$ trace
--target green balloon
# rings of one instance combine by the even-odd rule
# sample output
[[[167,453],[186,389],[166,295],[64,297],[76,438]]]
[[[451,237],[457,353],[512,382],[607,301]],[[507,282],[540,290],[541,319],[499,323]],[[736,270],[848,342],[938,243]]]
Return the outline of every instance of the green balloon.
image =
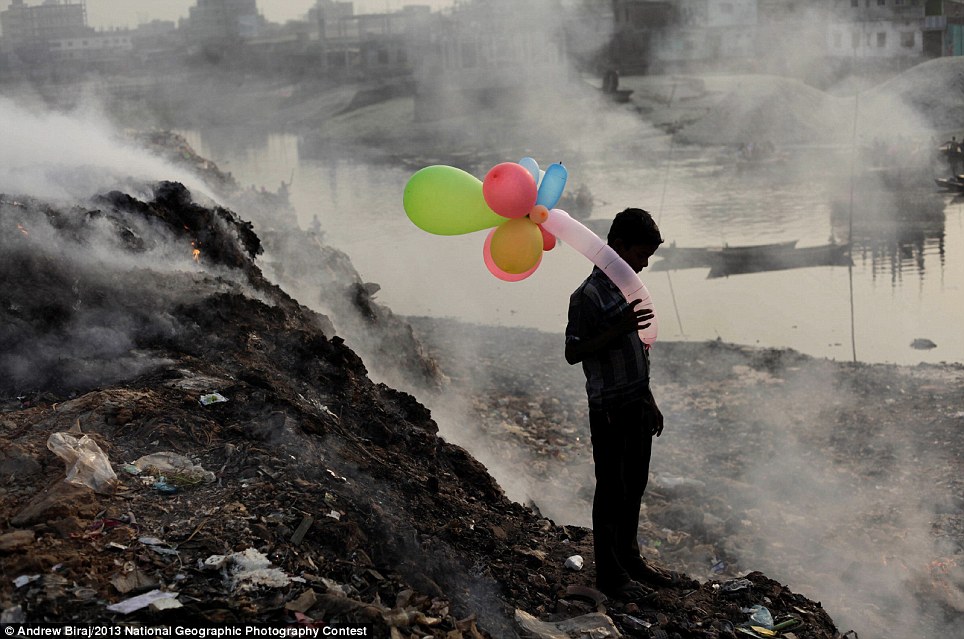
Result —
[[[432,165],[419,170],[409,180],[404,189],[403,204],[407,215],[416,226],[428,232],[439,235],[460,235],[498,226],[508,220],[490,209],[484,200],[481,180],[460,169],[444,165]]]

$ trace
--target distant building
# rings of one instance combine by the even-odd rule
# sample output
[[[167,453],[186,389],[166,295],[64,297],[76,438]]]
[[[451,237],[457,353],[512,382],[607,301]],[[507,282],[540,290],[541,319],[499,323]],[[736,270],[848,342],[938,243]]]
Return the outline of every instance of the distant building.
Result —
[[[832,3],[826,1],[816,2],[804,0],[758,0],[756,39],[757,62],[754,66],[757,71],[781,75],[788,74],[798,77],[814,78],[819,73],[827,58],[828,34]]]
[[[395,13],[354,14],[353,3],[328,0],[319,0],[308,16],[317,23],[319,45],[322,50],[323,67],[327,73],[370,76],[382,74],[412,73],[417,44],[426,38],[432,16],[430,7],[426,5],[410,5]]]
[[[433,24],[430,39],[420,52],[415,72],[415,118],[430,120],[483,108],[524,104],[524,95],[538,92],[542,89],[561,86],[569,75],[561,5],[558,0],[474,0],[458,4]]]
[[[717,0],[677,0],[678,14],[678,26],[659,44],[658,57],[662,66],[670,68],[694,65],[714,67],[754,61],[756,57],[757,0],[732,0],[725,2]]]
[[[620,68],[639,73],[648,69],[659,71],[695,67],[716,67],[756,60],[757,0],[676,0],[656,1],[634,0],[613,0],[614,33],[612,46],[614,62]]]
[[[903,59],[913,63],[921,59],[964,54],[964,3],[954,0],[834,0],[833,22],[830,26],[829,54],[834,57],[861,59]]]
[[[194,43],[205,45],[210,44],[236,43],[242,40],[258,36],[264,20],[258,11],[256,0],[197,0],[196,5],[189,9],[189,15],[183,24],[189,39]]]
[[[829,53],[831,57],[863,59],[892,59],[896,58],[921,59],[924,51],[924,32],[925,2],[912,0],[871,0],[834,0],[833,15],[829,30]]]
[[[679,24],[679,14],[676,4],[668,0],[658,1],[632,0],[613,0],[613,32],[609,57],[610,66],[615,67],[621,73],[644,73],[651,70],[661,45],[669,36],[669,30]]]
[[[67,0],[44,0],[43,4],[29,6],[22,0],[12,0],[10,6],[0,14],[0,29],[4,37],[0,41],[5,52],[14,54],[24,60],[43,61],[49,58],[50,43],[54,40],[81,36],[92,31],[87,27],[85,4],[81,2],[71,2]]]
[[[51,58],[55,61],[61,62],[70,61],[97,66],[129,60],[134,47],[133,42],[133,32],[124,28],[124,30],[102,31],[75,37],[54,39],[50,41],[50,48]]]

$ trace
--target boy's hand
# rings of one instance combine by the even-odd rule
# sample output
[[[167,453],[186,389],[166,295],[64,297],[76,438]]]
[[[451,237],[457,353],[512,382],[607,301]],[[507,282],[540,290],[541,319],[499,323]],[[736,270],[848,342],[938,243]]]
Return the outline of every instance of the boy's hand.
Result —
[[[638,306],[643,301],[638,299],[632,302],[619,317],[618,324],[620,334],[639,331],[649,327],[654,314],[653,309],[639,308]]]

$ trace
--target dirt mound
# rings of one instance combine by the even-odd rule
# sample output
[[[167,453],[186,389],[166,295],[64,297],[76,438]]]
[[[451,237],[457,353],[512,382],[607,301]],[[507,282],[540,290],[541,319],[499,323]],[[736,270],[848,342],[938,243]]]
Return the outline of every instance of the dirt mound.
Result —
[[[0,202],[5,303],[0,307],[3,383],[0,395],[0,469],[7,480],[1,499],[0,561],[6,578],[0,586],[4,622],[214,623],[254,621],[285,625],[316,625],[351,621],[373,624],[377,636],[510,637],[521,633],[516,620],[531,615],[548,621],[604,610],[626,634],[735,637],[734,627],[747,621],[746,606],[765,602],[775,615],[799,619],[798,637],[831,638],[837,633],[823,608],[756,572],[728,584],[708,583],[684,590],[665,587],[647,607],[613,605],[595,598],[591,560],[581,573],[563,567],[571,555],[591,556],[591,531],[558,525],[508,498],[486,469],[466,451],[439,438],[429,412],[411,396],[370,380],[362,360],[335,334],[331,320],[304,307],[266,279],[252,259],[259,246],[247,225],[229,211],[197,205],[178,185],[164,184],[147,202],[116,193],[70,209],[3,196]],[[86,464],[67,462],[73,483],[64,482],[65,461],[51,452],[58,441],[82,444]],[[128,612],[117,608],[141,593],[164,601]],[[85,482],[91,470],[103,481]]]
[[[679,139],[686,143],[712,145],[729,145],[769,141],[777,145],[828,142],[836,142],[844,137],[851,112],[847,107],[848,102],[829,95],[798,80],[768,76],[736,76],[729,78],[717,78],[712,83],[712,92],[717,94],[707,112],[693,123],[686,126],[679,133]]]
[[[942,57],[922,63],[867,91],[863,98],[869,105],[901,103],[912,109],[926,126],[939,131],[959,131],[964,123],[964,103],[961,98],[964,93],[964,59],[957,57]],[[894,118],[891,112],[892,125]]]

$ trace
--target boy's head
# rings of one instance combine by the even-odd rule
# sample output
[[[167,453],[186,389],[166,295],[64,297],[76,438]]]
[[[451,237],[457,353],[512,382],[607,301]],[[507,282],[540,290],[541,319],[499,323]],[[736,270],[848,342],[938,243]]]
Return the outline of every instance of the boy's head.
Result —
[[[611,246],[615,240],[620,240],[627,245],[648,244],[657,246],[663,242],[659,229],[652,217],[647,211],[637,208],[628,208],[615,215],[607,239]]]
[[[628,208],[615,215],[607,239],[608,244],[627,262],[637,274],[648,264],[648,260],[664,240],[661,235],[658,227],[652,217],[647,211],[636,208]]]

